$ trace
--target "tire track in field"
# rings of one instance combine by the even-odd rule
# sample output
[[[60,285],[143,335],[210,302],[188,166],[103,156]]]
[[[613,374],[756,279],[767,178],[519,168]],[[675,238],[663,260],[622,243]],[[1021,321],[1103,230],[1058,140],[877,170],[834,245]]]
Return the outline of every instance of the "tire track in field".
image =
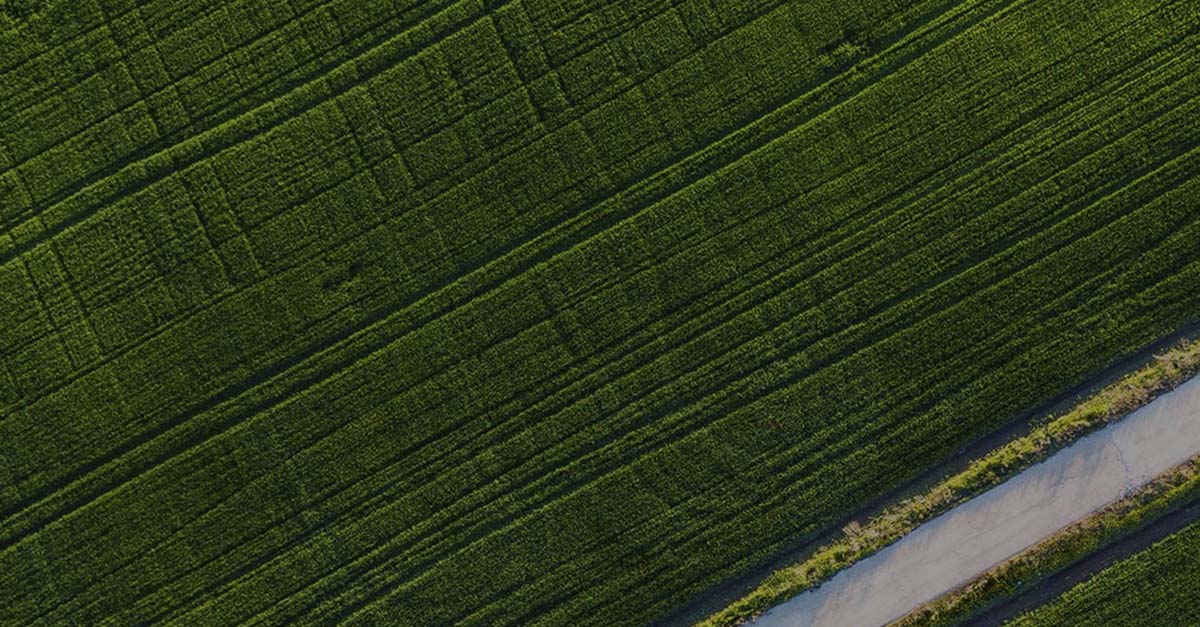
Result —
[[[354,57],[311,72],[288,91],[216,126],[177,143],[159,147],[148,145],[54,193],[44,206],[32,206],[26,211],[36,218],[56,209],[75,198],[81,198],[82,208],[62,210],[65,215],[58,221],[48,225],[36,236],[22,242],[16,242],[7,250],[0,252],[0,264],[4,264],[56,237],[64,231],[87,220],[122,197],[139,192],[171,176],[177,171],[205,161],[229,149],[264,135],[273,129],[300,117],[360,84],[355,66],[365,57],[389,46],[401,49],[378,54],[397,57],[396,64],[415,57],[420,51],[436,45],[471,26],[487,15],[471,19],[430,37],[428,41],[418,41],[417,24]],[[325,95],[317,86],[335,82],[334,73],[356,74],[348,85],[338,85],[338,94]],[[295,110],[281,111],[282,101],[300,92],[314,92],[309,100],[286,108]],[[390,66],[370,68],[368,80],[385,72]],[[211,145],[212,136],[219,136],[227,129],[233,136]],[[458,0],[445,11],[472,0]],[[129,182],[118,180],[124,172]],[[17,230],[26,223],[21,223],[9,230]],[[264,122],[258,118],[279,118]],[[89,200],[94,192],[97,199]]]
[[[1169,277],[1162,283],[1165,284],[1175,280],[1175,277]],[[1092,324],[1088,326],[1093,330],[1097,329],[1097,324]],[[1196,226],[1194,222],[1190,228],[1194,233],[1196,230]],[[1177,314],[1171,314],[1175,316],[1181,315],[1182,310],[1176,309]],[[1185,242],[1183,246],[1180,250],[1187,252],[1186,244]],[[1145,338],[1142,340],[1137,341],[1149,341],[1154,338]],[[1179,236],[1175,236],[1174,239],[1179,239]],[[1172,322],[1172,324],[1176,324],[1177,320],[1176,322]],[[1152,263],[1150,267],[1154,267]],[[1200,268],[1200,265],[1195,267]],[[1154,288],[1156,289],[1159,287],[1157,286]],[[1150,306],[1149,304],[1144,306]],[[1099,325],[1103,327],[1103,324]],[[1192,264],[1195,266],[1195,263]],[[1194,235],[1191,236],[1194,237]],[[1178,281],[1175,282],[1178,283]],[[1124,350],[1126,349],[1121,349]]]
[[[90,25],[82,26],[75,32],[65,35],[59,41],[39,41],[34,43],[44,46],[32,54],[22,58],[4,56],[5,60],[14,61],[11,65],[0,68],[0,75],[6,75],[14,72],[30,62],[52,53],[57,49],[71,43],[76,42],[110,25],[111,22],[120,19],[149,5],[145,3],[138,4],[135,0],[133,8],[118,12],[110,16],[102,11],[99,12],[104,19]],[[53,30],[51,34],[61,34],[61,30]],[[192,14],[187,14],[183,17],[190,18]],[[195,4],[188,8],[198,8]]]
[[[343,183],[348,181],[351,179],[346,179],[321,188],[317,190],[317,192],[301,199],[301,203],[307,202],[320,195],[321,194],[335,189]],[[449,192],[471,180],[470,178],[463,181],[454,182],[451,187],[423,201],[421,205],[423,207],[441,198],[444,194]],[[391,157],[387,157],[367,164],[367,169],[370,169],[387,161]],[[78,374],[79,376],[68,378],[67,382],[73,381],[95,369],[94,367],[84,372]],[[517,149],[508,152],[505,156],[511,156],[522,148],[531,145],[527,143],[517,147]],[[263,223],[284,214],[288,210],[284,210],[266,218]],[[723,35],[713,42],[724,39],[725,35],[731,34],[735,31],[740,29],[742,27],[738,27]],[[341,241],[346,242],[355,240],[359,237],[368,233],[362,233],[352,238],[348,238]],[[558,127],[555,128],[556,131],[568,125],[572,120],[568,120]],[[637,82],[629,87],[629,89],[633,89],[642,84],[644,80]],[[625,182],[630,185],[634,184],[637,180],[636,176]],[[612,100],[604,100],[595,106],[601,106]],[[220,297],[212,299],[211,303],[219,302]],[[138,342],[130,348],[140,346],[142,342]],[[102,363],[96,364],[96,367],[100,367],[104,364]],[[264,277],[263,281],[270,279],[270,277]],[[540,139],[540,136],[534,138],[535,141]],[[220,244],[225,242],[223,240],[217,243]],[[200,309],[205,311],[207,307]],[[241,293],[236,291],[230,293]],[[625,93],[629,90],[627,90],[620,93]],[[66,384],[62,384],[58,387],[61,387]],[[246,286],[250,288],[254,286]],[[646,80],[653,77],[648,77]],[[145,256],[141,255],[138,258]],[[572,118],[573,120],[577,118]],[[150,254],[149,252],[145,254]]]
[[[659,550],[663,550],[661,546],[657,546],[645,550],[649,550],[651,554],[661,554]],[[1087,291],[1086,289],[1076,289],[1075,294],[1086,295]],[[753,513],[747,513],[746,516],[753,518]],[[1193,218],[1193,223],[1192,227],[1194,231],[1196,226]],[[592,572],[586,568],[582,569],[587,572]],[[702,543],[699,539],[694,541],[698,543]],[[755,461],[755,466],[757,466],[759,462]],[[505,592],[508,593],[512,592],[512,589]],[[739,515],[743,515],[740,512]],[[689,541],[693,541],[690,538]],[[1111,270],[1110,273],[1105,274],[1111,274]]]
[[[493,599],[493,601],[498,601],[498,599],[522,589],[523,586],[514,586],[499,593]],[[644,529],[644,527],[653,527],[660,519],[655,519],[639,526],[632,530],[622,532],[622,535],[628,535],[635,532],[639,529]],[[809,459],[810,463],[809,466],[819,466],[823,456],[828,456],[830,452],[821,452],[818,458]],[[565,568],[580,569],[576,567],[575,563],[569,562],[556,568],[556,572],[561,571]],[[707,493],[697,497],[696,500],[699,501],[705,497],[709,498],[713,496]],[[658,551],[661,547],[654,547],[652,555],[659,555]],[[714,485],[714,489],[725,489],[724,486],[718,485]],[[824,435],[827,439],[835,437],[835,435],[826,434]],[[845,444],[845,438],[841,438],[841,440],[835,441]],[[538,585],[542,584],[542,580],[537,583],[531,585]],[[593,559],[589,555],[588,560]],[[615,538],[620,536],[615,536],[609,539]]]
[[[693,574],[685,574],[681,573],[673,573],[678,578],[683,577],[684,581],[683,585],[690,591],[699,591],[704,589],[720,578],[712,575],[703,575],[699,579]],[[736,572],[740,569],[754,567],[757,560],[761,560],[763,556],[774,552],[775,548],[769,550],[754,556],[754,561],[744,556],[732,556],[731,559],[735,557],[745,557],[745,559],[739,562],[737,566],[730,565],[724,573],[732,573]],[[666,614],[666,611],[671,609],[677,604],[664,601],[664,597],[659,596],[661,609],[647,612],[647,620],[654,616],[661,616]],[[652,550],[664,550],[671,549],[681,553],[686,550],[686,544],[681,544],[677,542],[667,547],[660,544],[656,545]],[[662,586],[668,575],[672,573],[664,573],[654,580],[654,586]],[[619,601],[614,601],[609,603],[601,610],[594,611],[610,611],[613,605],[619,603]],[[743,525],[747,521],[754,519],[751,513],[744,516]],[[775,544],[782,548],[782,540]],[[631,608],[625,608],[626,613],[620,615],[625,616]],[[734,519],[730,524],[737,524],[738,520]],[[706,533],[706,537],[712,535],[712,533]],[[777,508],[780,503],[774,503]],[[694,544],[701,544],[698,541]],[[607,614],[598,614],[601,615],[609,615]]]
[[[700,536],[690,535],[681,538],[662,538],[643,550],[648,552],[643,554],[641,549],[612,549],[622,551],[631,551],[623,555],[629,556],[639,554],[661,555],[661,551],[672,550],[677,550],[688,542],[702,543],[700,538],[714,536],[714,529],[709,529],[702,532]],[[608,538],[612,541],[625,536],[632,536],[636,537],[638,532],[649,529],[654,529],[655,525],[666,523],[669,513],[647,521],[629,530],[621,531],[619,535]],[[567,598],[554,602],[548,602],[530,611],[521,618],[533,621],[533,617],[553,608],[559,608],[571,600]],[[733,518],[720,519],[724,522],[720,529],[733,525],[740,519],[752,519],[755,515],[749,510],[732,514]],[[559,577],[565,570],[589,572],[592,566],[579,567],[573,563],[569,562],[556,568],[553,577]],[[493,597],[493,603],[506,596],[512,595],[527,586],[516,585],[504,590]],[[666,577],[666,573],[660,569],[646,577],[653,582],[653,587],[662,587],[662,578]],[[491,608],[491,604],[467,617],[462,621],[478,623],[487,619],[479,616]],[[554,593],[562,594],[583,589],[578,584],[562,587],[554,586]],[[822,452],[817,459],[811,459],[809,466],[821,466],[821,460],[828,454]],[[705,496],[710,500],[714,497],[711,491],[691,501],[701,502]],[[713,490],[731,490],[723,485],[714,485]],[[637,590],[637,584],[625,585],[626,590]],[[576,610],[576,614],[587,614],[588,610]],[[768,509],[756,503],[754,509]],[[619,601],[612,601],[609,605],[619,603]],[[610,616],[619,614],[598,614]],[[687,507],[685,503],[677,507]],[[598,558],[591,561],[602,562]],[[535,585],[544,584],[544,580]],[[620,555],[615,558],[620,560]],[[801,471],[795,474],[803,474]]]
[[[6,101],[0,108],[0,127],[5,126],[15,118],[24,116],[41,107],[45,107],[54,100],[48,99],[64,95],[92,79],[101,78],[108,71],[127,63],[131,55],[147,51],[159,43],[157,37],[149,36],[150,43],[126,49],[118,44],[112,47],[119,52],[113,56],[96,63],[91,70],[80,73],[73,83],[65,84],[34,83],[34,87],[51,94],[45,94],[35,91],[18,89],[14,96],[22,97]],[[88,37],[106,28],[111,30],[112,23],[141,11],[146,4],[135,5],[131,8],[120,11],[112,16],[107,16],[97,25],[79,33],[71,39],[48,47],[31,57],[28,61],[6,71],[0,71],[0,77],[7,77],[13,74],[18,74],[28,68],[21,67],[46,55],[61,51],[65,52],[68,45]],[[207,7],[199,3],[185,7],[193,12],[186,17],[193,22],[205,20],[226,7],[215,2]],[[5,173],[15,169],[30,158],[19,161],[14,160],[0,172]],[[160,89],[144,95],[148,96],[160,93]],[[120,107],[118,112],[129,108],[132,104]],[[113,114],[109,114],[96,121],[102,121]],[[95,125],[90,123],[85,129]],[[190,73],[179,78],[186,78]]]
[[[283,85],[264,94],[259,88],[262,84],[280,79],[327,55],[339,52],[333,49],[306,60],[303,64],[267,78],[261,83],[232,94],[232,98],[241,99],[254,95],[261,98],[260,102],[236,106],[236,99],[201,111],[188,110],[188,126],[173,129],[158,138],[115,160],[113,164],[84,178],[104,178],[117,172],[124,166],[142,159],[149,159],[193,137],[178,137],[189,128],[200,127],[202,133],[219,127],[233,119],[264,106],[288,93],[295,84],[304,84],[323,77],[325,68],[337,67],[340,63],[326,62],[305,74],[306,78],[285,81]],[[180,82],[197,75],[249,47],[257,45],[280,30],[297,23],[312,13],[327,7],[328,3],[313,8],[307,13],[296,16],[282,24],[275,31],[268,31],[230,49],[207,63],[178,76],[169,75],[173,82],[145,93],[140,92],[138,97],[51,144],[11,165],[0,173],[16,170],[82,136],[118,116],[124,116],[140,105],[147,105],[147,99],[177,88]],[[33,203],[27,208],[0,223],[0,231],[9,232],[32,222],[34,218],[68,198],[71,194],[60,190]],[[424,15],[415,22],[398,24],[403,33],[417,28],[433,16]],[[372,39],[372,44],[387,40],[398,33],[388,31]],[[128,63],[127,54],[95,74],[102,72],[119,63]],[[151,43],[133,52],[158,46],[161,42],[151,38]],[[60,188],[64,190],[76,189],[81,182],[75,181]],[[115,200],[115,196],[97,204],[96,210],[100,210],[109,201]],[[345,61],[353,63],[359,50],[355,50]],[[19,179],[29,198],[33,198],[23,180]],[[45,100],[34,102],[28,109],[43,105]],[[14,112],[13,117],[25,114],[26,110]],[[386,22],[381,22],[371,28],[383,26]],[[242,66],[232,66],[232,72]]]
[[[638,86],[636,85],[641,83],[640,82],[639,81],[638,83],[631,86]],[[750,22],[754,22],[754,19],[752,19],[748,21]],[[372,167],[374,165],[377,165],[378,161],[377,163],[372,163]],[[722,37],[718,37],[720,38],[724,37],[723,35]],[[755,19],[757,19],[756,17]]]
[[[286,95],[298,87],[301,87],[325,77],[331,69],[336,69],[343,65],[355,62],[360,53],[368,52],[393,38],[395,31],[388,31],[381,35],[371,35],[367,31],[354,37],[355,40],[371,37],[370,41],[353,52],[349,57],[340,58],[324,63],[317,69],[306,72],[299,78],[286,81],[280,88],[273,90],[265,99],[269,101]],[[482,106],[465,112],[460,116],[455,117],[427,130],[425,134],[414,139],[411,143],[415,144],[458,122],[483,108]],[[138,152],[145,157],[152,157],[176,144],[170,137],[164,137]],[[236,107],[232,113],[212,124],[205,123],[203,130],[207,131],[222,124],[228,120],[262,107],[263,103]],[[213,63],[220,62],[232,53],[226,54],[199,68],[175,78],[175,82],[169,84],[148,95],[154,95],[163,91],[174,88],[179,81],[202,71]],[[121,109],[101,119],[71,136],[77,136],[98,125],[116,115],[120,115],[140,104],[148,96],[144,96],[142,100],[133,101]],[[636,28],[645,22],[663,14],[661,13],[649,14],[642,22],[629,22],[614,30],[614,37]],[[416,23],[402,24],[405,31],[414,30],[434,18],[441,17],[441,12],[433,15],[423,15]],[[564,60],[564,63],[590,51],[606,42],[600,41],[587,46],[581,46],[572,51],[574,56]],[[495,97],[493,101],[502,99],[526,87],[526,81],[518,81],[513,88]],[[296,16],[275,30],[279,30],[295,23],[327,5],[321,5],[302,15]],[[274,33],[273,30],[235,48],[232,52],[257,43],[262,39]],[[55,148],[57,144],[47,148],[17,164],[14,168],[40,156]],[[227,111],[229,107],[221,106],[225,108],[205,110],[202,114],[208,116],[214,116],[223,111]],[[444,12],[464,3],[460,0],[452,6],[446,5],[439,8],[435,7],[436,11]],[[482,14],[464,28],[469,28],[482,19],[491,17],[491,14]],[[60,193],[49,200],[52,205],[66,198]],[[425,5],[416,5],[405,12],[411,12],[419,10],[427,12]],[[498,2],[492,8],[492,12],[505,6],[508,2]],[[255,89],[244,89],[236,95],[242,97]],[[376,30],[385,23],[381,22],[371,26],[368,30]],[[192,125],[196,123],[198,118],[196,113],[192,112]],[[27,212],[39,213],[36,207],[30,207]],[[302,68],[298,66],[286,72],[291,73]],[[558,67],[550,67],[549,73],[558,71]],[[607,101],[593,104],[593,108],[601,106]],[[758,19],[761,15],[746,21],[750,23]],[[781,5],[777,4],[770,7],[771,11]],[[177,129],[172,136],[177,135],[181,131]],[[668,6],[663,11],[669,10],[673,7]],[[318,60],[314,58],[305,63]],[[530,78],[533,80],[543,75]],[[271,78],[279,78],[282,74]],[[694,56],[696,50],[689,57]],[[127,157],[124,161],[130,161]]]
[[[550,251],[544,251],[537,255],[532,262],[527,262],[523,265],[527,267],[531,267],[541,260],[542,256],[547,258],[555,254],[559,251],[553,250]],[[501,279],[500,281],[494,281],[490,282],[497,286],[503,284],[505,281],[505,279]],[[272,368],[271,371],[275,371],[275,373],[282,372],[285,368]],[[446,283],[445,286],[447,287],[452,286],[459,281],[456,281]],[[511,273],[513,277],[523,269],[519,267],[516,272]],[[490,291],[494,287],[486,286],[484,292]],[[218,402],[228,395],[223,394],[218,397]],[[268,372],[263,376],[268,377],[272,376],[272,372]],[[517,250],[525,246],[524,244],[517,246]],[[584,239],[591,236],[591,234],[584,235]],[[209,403],[210,406],[216,403]],[[708,144],[711,146],[714,144]],[[431,295],[434,292],[430,292]],[[131,446],[126,448],[132,448]],[[672,167],[677,167],[673,165]],[[423,300],[423,296],[421,299]],[[96,464],[97,466],[100,464]]]
[[[1161,310],[1161,308],[1156,307],[1155,303],[1159,303],[1172,307],[1175,312],[1176,319],[1183,319],[1178,316],[1187,316],[1180,307],[1184,307],[1181,302],[1177,308],[1175,305],[1178,299],[1169,299],[1164,300],[1160,294],[1154,298],[1158,300],[1150,301],[1145,300],[1150,292],[1161,291],[1161,288],[1171,282],[1180,283],[1176,279],[1185,276],[1181,274],[1153,287],[1145,292],[1138,295],[1138,301],[1143,303],[1143,307],[1155,308]],[[1156,337],[1147,337],[1139,336],[1136,338],[1128,337],[1123,340],[1125,343],[1118,347],[1113,347],[1112,350],[1128,351],[1133,349],[1129,347],[1135,347],[1146,342],[1151,342],[1155,341]],[[1088,337],[1094,337],[1094,332],[1098,325],[1095,322],[1082,324],[1081,329],[1088,329]],[[702,588],[712,590],[718,590],[717,594],[725,595],[729,595],[728,589],[715,588],[712,586],[702,586]],[[1190,271],[1194,276],[1200,269],[1200,264],[1192,263],[1190,270],[1184,269],[1184,274]],[[1088,368],[1093,367],[1099,368],[1106,364],[1094,364]],[[674,621],[666,624],[684,624],[676,620],[672,620]],[[844,518],[842,522],[849,522],[852,518]],[[1057,339],[1055,343],[1061,346],[1063,343]],[[1190,303],[1187,307],[1194,307],[1196,303]],[[795,550],[795,548],[790,549],[785,548],[782,550],[789,551]],[[759,574],[765,573],[765,570],[759,569]],[[1176,291],[1181,297],[1184,293]],[[1123,305],[1124,310],[1131,307]],[[759,568],[757,566],[749,565],[755,568]],[[695,602],[690,605],[695,606]],[[915,439],[919,441],[920,437]],[[732,599],[727,596],[728,600]],[[1109,344],[1113,344],[1110,340]],[[1081,373],[1080,377],[1084,376]],[[780,565],[780,562],[775,563]],[[698,586],[697,590],[701,589]],[[690,622],[685,624],[691,624]]]
[[[363,58],[391,44],[401,47],[401,51],[390,51],[390,56],[397,56],[400,61],[412,58],[421,49],[436,45],[476,23],[483,16],[465,20],[446,31],[430,37],[429,41],[418,43],[398,41],[415,29],[395,35],[379,45],[337,65],[325,74],[310,74],[310,80],[295,86],[292,90],[221,125],[157,152],[138,151],[113,165],[60,191],[47,207],[35,208],[33,213],[40,215],[89,190],[108,187],[109,191],[78,213],[68,213],[65,218],[47,227],[38,236],[14,246],[0,255],[1,265],[55,237],[67,229],[88,219],[107,204],[119,198],[147,188],[171,175],[175,171],[206,160],[228,149],[254,139],[287,122],[297,118],[354,87],[359,83],[339,86],[338,93],[332,96],[316,93],[311,100],[294,106],[295,110],[282,113],[276,111],[280,101],[299,92],[321,91],[314,86],[321,81],[334,82],[334,73],[342,70],[350,74]],[[242,137],[234,131],[234,140],[227,145],[206,146],[209,135],[218,135],[223,128],[244,128]],[[134,178],[129,186],[119,182],[104,186],[124,171]],[[375,67],[366,72],[368,80],[383,73],[387,68]],[[273,116],[280,118],[264,123],[250,118]],[[153,161],[172,162],[155,167]],[[183,147],[193,144],[199,147],[191,150]],[[462,4],[471,0],[457,0]]]
[[[323,94],[320,89],[312,89],[316,92],[314,101],[295,106],[296,111],[283,114],[281,119],[276,120],[261,128],[251,125],[248,136],[242,137],[235,136],[232,143],[226,146],[218,146],[212,154],[206,154],[213,149],[204,146],[193,163],[199,163],[226,149],[248,141],[305,114],[328,100],[332,100],[384,73],[395,65],[416,56],[416,51],[393,53],[384,51],[377,56],[398,56],[400,61],[393,63],[392,59],[375,63],[367,69],[352,68],[345,73],[356,75],[344,84],[336,84],[333,88],[335,92],[332,96]],[[272,108],[273,103],[311,86],[320,80],[330,78],[334,73],[352,65],[362,65],[361,61],[409,32],[405,31],[382,41],[373,47],[364,51],[356,57],[326,64],[320,70],[307,73],[302,79],[292,82],[287,91],[273,100],[246,111],[222,126],[233,124],[241,117]],[[142,151],[148,154],[137,154],[124,160],[105,174],[92,177],[94,179],[82,185],[78,184],[71,186],[51,199],[51,204],[42,209],[32,209],[39,215],[89,188],[117,175],[134,161],[149,161],[178,146],[173,144],[157,152]],[[93,207],[83,209],[85,214],[68,218],[68,224],[53,227],[38,237],[16,246],[12,251],[0,252],[0,263],[6,263],[10,254],[21,255],[25,248],[36,247],[42,241],[52,238],[62,231],[87,219],[106,204],[120,196],[120,189],[116,189],[108,197],[96,202]],[[483,14],[468,16],[446,33],[436,34],[426,43],[407,44],[406,48],[430,48],[453,36],[474,26],[484,19],[491,18],[496,11],[507,4],[508,0],[488,2]],[[785,0],[779,0],[768,6],[763,13],[752,17],[742,24],[737,24],[732,28],[679,61],[669,64],[665,70],[686,60],[708,46],[741,29],[785,4]],[[169,168],[162,172],[150,175],[153,180],[137,182],[133,187],[138,190],[143,189],[170,175],[173,171]],[[445,6],[435,17],[441,17],[452,9],[470,4],[476,0],[456,0],[453,5]],[[219,126],[182,142],[198,141],[201,136],[220,131]],[[606,42],[601,41],[582,48],[581,55]],[[501,98],[523,87],[524,81],[518,81],[516,87],[497,98]],[[185,151],[180,151],[185,153],[184,160],[194,158]],[[594,105],[601,106],[609,101],[605,100]],[[417,30],[414,25],[409,31]],[[489,161],[497,160],[493,156]],[[551,68],[552,73],[558,69]],[[506,154],[499,158],[511,156]],[[175,165],[176,168],[187,167]]]
[[[146,43],[139,46],[114,46],[120,53],[103,64],[99,64],[73,83],[45,87],[60,93],[68,91],[91,79],[102,75],[105,71],[129,62],[130,57],[157,47],[163,42],[163,35],[174,36],[192,30],[196,23],[214,17],[216,13],[229,14],[234,5],[215,3],[189,19],[191,23],[183,26],[183,30],[175,30],[157,34],[149,32],[149,25],[146,25]],[[323,4],[313,5],[302,11],[292,11],[293,15],[272,28],[243,41],[177,76],[167,75],[173,82],[149,92],[138,92],[141,99],[121,108],[96,122],[126,110],[135,104],[168,89],[183,80],[191,78],[246,48],[259,44],[286,28],[297,24],[314,13],[328,8],[335,0],[323,0]],[[21,92],[30,101],[15,107],[0,107],[0,125],[4,125],[14,118],[28,113],[46,102],[38,93]],[[140,14],[142,9],[150,4],[145,2],[110,17],[76,39],[82,38],[104,28],[111,28],[112,23],[134,13]],[[270,78],[275,79],[300,69],[305,65],[336,50],[328,50],[306,59],[299,65],[283,70]],[[358,39],[383,26],[399,15],[389,15],[386,19],[372,24],[350,39]],[[419,12],[438,0],[418,0],[400,13]],[[64,47],[66,42],[50,47],[29,61]],[[242,89],[236,96],[244,96],[256,89]],[[243,66],[235,65],[229,69],[235,70]],[[188,9],[197,9],[196,5],[188,5]],[[248,4],[256,0],[240,0]],[[265,99],[273,99],[275,91]],[[407,28],[411,25],[401,23],[402,27]],[[2,76],[11,72],[0,72]],[[95,125],[91,124],[80,131]],[[15,165],[7,169],[15,169]],[[446,2],[454,0],[440,0]]]

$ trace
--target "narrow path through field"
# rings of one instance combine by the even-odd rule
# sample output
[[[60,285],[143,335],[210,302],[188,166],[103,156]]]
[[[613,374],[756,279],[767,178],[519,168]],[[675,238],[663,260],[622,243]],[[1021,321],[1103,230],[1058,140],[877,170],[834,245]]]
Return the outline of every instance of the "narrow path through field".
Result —
[[[1200,376],[1115,424],[1089,436],[1003,484],[929,522],[881,552],[847,569],[819,588],[803,594],[771,610],[752,624],[756,627],[878,627],[955,588],[1060,529],[1111,502],[1200,451]]]

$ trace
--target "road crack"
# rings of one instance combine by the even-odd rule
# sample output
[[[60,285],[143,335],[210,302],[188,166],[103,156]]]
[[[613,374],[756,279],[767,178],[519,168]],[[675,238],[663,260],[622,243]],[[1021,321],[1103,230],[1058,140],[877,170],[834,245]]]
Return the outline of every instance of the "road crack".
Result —
[[[1117,459],[1123,469],[1125,476],[1125,487],[1122,496],[1127,496],[1133,492],[1136,487],[1134,484],[1135,478],[1129,466],[1124,457],[1124,451],[1115,439],[1110,439],[1109,443],[1116,452]]]

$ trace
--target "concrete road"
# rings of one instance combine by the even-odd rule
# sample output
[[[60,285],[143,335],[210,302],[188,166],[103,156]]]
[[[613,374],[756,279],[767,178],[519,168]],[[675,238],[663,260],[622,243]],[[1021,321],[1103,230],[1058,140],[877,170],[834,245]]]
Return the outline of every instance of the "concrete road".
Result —
[[[1085,438],[991,490],[926,523],[886,549],[838,574],[824,585],[785,602],[752,623],[756,627],[879,627],[967,582],[1046,537],[1114,501],[1200,452],[1200,376],[1116,423]]]

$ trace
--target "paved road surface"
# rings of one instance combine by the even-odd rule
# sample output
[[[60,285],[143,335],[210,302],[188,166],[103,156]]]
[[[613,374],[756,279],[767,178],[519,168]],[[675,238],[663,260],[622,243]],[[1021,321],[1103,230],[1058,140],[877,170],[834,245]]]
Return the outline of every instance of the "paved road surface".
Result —
[[[951,590],[1060,529],[1105,506],[1200,451],[1200,377],[1195,378],[1115,424],[1093,434],[999,486],[926,523],[891,546],[839,574],[820,588],[797,596],[752,623],[753,627],[878,627]]]

